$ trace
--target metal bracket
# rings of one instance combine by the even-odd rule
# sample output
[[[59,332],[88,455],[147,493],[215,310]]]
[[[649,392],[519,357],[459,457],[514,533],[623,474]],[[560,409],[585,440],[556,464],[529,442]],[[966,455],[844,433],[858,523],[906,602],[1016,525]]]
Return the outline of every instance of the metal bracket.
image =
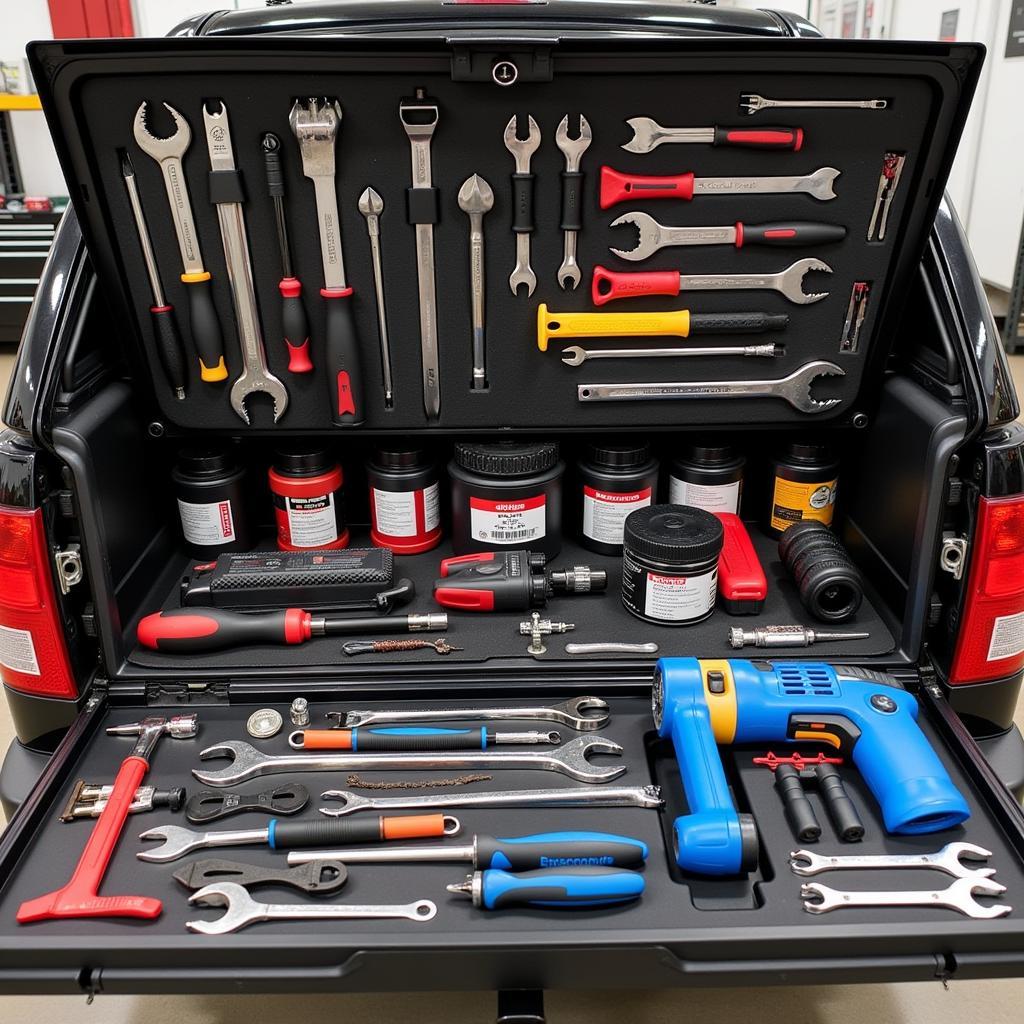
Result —
[[[544,1001],[544,990],[522,989],[524,990],[499,990],[497,994],[498,1011],[495,1024],[545,1024]]]
[[[67,595],[72,587],[80,582],[83,577],[83,571],[80,548],[79,544],[71,544],[63,549],[58,549],[55,553],[55,562],[58,581],[62,594]]]
[[[494,49],[480,49],[480,45],[487,46],[487,41],[476,40],[472,46],[449,39],[453,49],[451,64],[451,77],[454,82],[491,82],[499,86],[506,87],[521,82],[550,82],[554,76],[550,50],[557,40],[546,40],[539,47],[536,42],[493,41]]]
[[[968,546],[966,538],[958,537],[948,534],[943,537],[939,560],[941,568],[952,575],[955,580],[961,580],[966,564]]]

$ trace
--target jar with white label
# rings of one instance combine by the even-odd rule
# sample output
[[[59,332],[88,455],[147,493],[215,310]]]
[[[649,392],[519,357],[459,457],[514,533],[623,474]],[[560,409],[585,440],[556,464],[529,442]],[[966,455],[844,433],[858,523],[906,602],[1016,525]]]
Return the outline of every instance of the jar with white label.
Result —
[[[729,445],[691,444],[671,463],[668,484],[668,499],[670,503],[705,509],[710,512],[739,514],[745,458]]]
[[[657,488],[659,462],[651,456],[650,447],[647,443],[622,444],[598,443],[587,446],[585,456],[578,465],[581,494],[581,518],[580,535],[583,546],[598,553],[621,556],[625,518],[633,511],[651,505]]]
[[[702,509],[671,504],[662,504],[640,509],[630,514],[625,521],[621,590],[623,606],[637,617],[656,624],[678,626],[695,624],[709,617],[714,611],[716,597],[718,560],[723,546],[724,532],[721,522],[714,514]]]
[[[228,448],[210,445],[183,448],[178,454],[178,460],[171,472],[183,536],[192,555],[205,559],[213,559],[220,553],[247,550],[250,545],[243,495],[244,468],[239,466]]]
[[[371,525],[371,540],[374,545],[387,548],[398,554],[418,554],[438,546],[442,535],[440,512],[438,468],[425,452],[417,449],[375,448],[366,468],[369,490]]]
[[[559,458],[559,445],[553,442],[532,443],[507,441],[494,443],[457,443],[449,466],[452,500],[452,545],[455,555],[523,547],[553,558],[561,549],[561,484],[566,464]]]
[[[337,549],[346,547],[349,542],[349,532],[345,524],[343,477],[342,468],[325,449],[299,443],[278,449],[274,463],[268,472],[269,485],[273,496],[278,548],[282,550]]]

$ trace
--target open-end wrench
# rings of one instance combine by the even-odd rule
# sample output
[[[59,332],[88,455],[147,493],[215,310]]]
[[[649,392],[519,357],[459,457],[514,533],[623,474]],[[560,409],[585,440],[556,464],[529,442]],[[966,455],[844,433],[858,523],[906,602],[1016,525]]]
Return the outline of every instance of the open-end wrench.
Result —
[[[187,287],[191,334],[199,357],[201,379],[208,382],[224,380],[228,375],[224,357],[224,348],[220,325],[212,301],[210,286],[211,274],[204,268],[185,176],[181,161],[191,142],[192,134],[188,123],[182,115],[167,103],[162,104],[173,119],[175,130],[171,136],[164,138],[155,137],[146,127],[146,102],[139,105],[134,119],[133,132],[138,147],[159,164],[163,176],[183,266],[181,280]]]
[[[339,426],[357,425],[364,420],[358,339],[350,301],[354,290],[348,285],[345,272],[335,178],[335,146],[342,115],[340,103],[326,99],[308,98],[305,103],[295,100],[289,115],[289,124],[299,144],[304,175],[313,182],[325,284],[319,293],[326,301],[325,358],[332,422]]]
[[[471,390],[483,390],[487,388],[486,371],[485,327],[485,271],[483,218],[494,206],[494,195],[490,185],[477,174],[473,174],[463,184],[458,194],[459,208],[468,215],[470,222],[470,272],[472,319],[472,366]]]
[[[350,905],[317,903],[295,904],[271,904],[256,902],[243,886],[230,882],[222,882],[206,886],[189,897],[189,903],[204,906],[223,906],[227,908],[222,916],[213,921],[197,920],[185,922],[190,931],[208,935],[223,935],[238,931],[258,922],[286,920],[363,919],[401,918],[417,922],[427,922],[436,915],[437,907],[432,901],[423,900],[403,905]]]
[[[595,731],[606,725],[610,718],[609,706],[605,700],[594,696],[580,696],[552,706],[443,708],[435,709],[396,709],[352,710],[345,712],[328,712],[326,717],[336,720],[336,727],[349,728],[374,724],[407,724],[425,722],[458,721],[504,721],[517,720],[554,722],[581,732]]]
[[[579,169],[582,156],[592,143],[592,133],[587,119],[581,113],[579,117],[580,131],[575,140],[569,137],[569,115],[564,116],[556,129],[555,141],[565,158],[565,170],[561,173],[562,187],[562,207],[560,228],[564,231],[564,258],[557,274],[558,283],[563,290],[568,288],[575,289],[579,284],[582,275],[576,259],[577,245],[577,234],[582,227],[583,189],[583,175]]]
[[[545,806],[568,807],[632,807],[658,809],[665,805],[658,786],[648,785],[631,787],[579,787],[463,793],[435,794],[420,796],[366,797],[346,790],[327,790],[321,794],[321,799],[340,801],[340,807],[319,807],[320,814],[331,817],[341,817],[361,811],[374,810],[388,811],[405,809],[414,810],[459,807],[541,807]]]
[[[242,372],[230,389],[230,402],[233,409],[246,424],[251,423],[245,400],[252,394],[266,394],[272,399],[274,422],[278,423],[288,407],[288,393],[283,383],[268,370],[242,204],[228,188],[227,194],[233,196],[229,201],[218,200],[216,205],[229,281],[232,293],[243,363]],[[220,180],[230,182],[237,177],[227,110],[220,100],[210,100],[204,104],[203,115],[211,172],[223,176]]]
[[[515,171],[512,176],[513,204],[513,216],[512,229],[516,236],[516,264],[509,278],[509,284],[513,294],[518,295],[519,286],[526,285],[528,297],[532,295],[536,286],[536,276],[531,266],[531,234],[534,229],[533,218],[533,188],[534,176],[530,171],[531,158],[541,143],[541,133],[538,125],[532,115],[528,115],[528,134],[525,140],[519,139],[517,115],[513,115],[505,128],[504,144],[515,160]]]
[[[408,195],[408,219],[415,227],[424,410],[428,421],[439,420],[441,404],[433,223],[437,220],[437,189],[432,186],[431,140],[439,119],[439,109],[436,103],[428,100],[424,89],[418,87],[413,98],[401,100],[398,114],[411,146],[412,187]],[[417,200],[423,200],[417,209],[413,205]]]
[[[578,366],[591,359],[669,358],[693,356],[717,356],[774,357],[781,354],[781,347],[774,344],[758,344],[760,345],[620,349],[586,349],[579,346],[569,346],[561,351],[561,360],[565,365]]]
[[[811,876],[824,872],[836,870],[889,869],[931,869],[940,871],[957,878],[989,878],[997,872],[992,867],[970,868],[962,860],[977,861],[985,860],[991,856],[991,852],[979,846],[961,842],[951,843],[934,853],[895,855],[852,855],[826,856],[802,849],[790,853],[790,866],[794,874],[802,876]]]
[[[366,221],[370,244],[378,318],[385,397],[385,408],[392,408],[394,403],[391,361],[383,281],[382,262],[380,242],[380,216],[384,209],[383,199],[375,189],[367,187],[359,197],[358,208]]]
[[[616,272],[595,265],[592,281],[592,299],[595,305],[600,306],[617,299],[646,295],[677,295],[685,291],[751,290],[774,290],[794,304],[811,304],[827,297],[828,292],[808,293],[803,292],[803,280],[807,273],[815,271],[831,274],[833,269],[820,259],[804,258],[796,261],[786,269],[775,273],[753,274],[716,274],[684,275],[676,270],[660,271]]]
[[[420,753],[299,753],[280,755],[267,754],[242,741],[229,740],[207,748],[200,753],[200,760],[222,757],[232,757],[232,764],[216,771],[193,770],[193,775],[205,785],[216,787],[232,786],[258,776],[288,772],[327,771],[360,771],[483,769],[533,769],[555,771],[581,782],[590,783],[610,782],[626,772],[627,765],[595,766],[590,761],[590,755],[622,755],[623,747],[603,737],[582,736],[551,750]]]
[[[593,384],[578,384],[577,395],[579,402],[644,400],[660,399],[781,398],[799,411],[810,414],[822,413],[840,403],[839,397],[816,401],[811,395],[811,387],[818,376],[845,376],[845,371],[835,363],[815,359],[805,364],[786,377],[777,379],[700,382]]]
[[[620,147],[629,152],[647,154],[664,143],[681,143],[799,150],[803,143],[804,131],[799,128],[763,128],[755,129],[723,127],[719,126],[665,128],[648,116],[638,116],[625,120],[634,132],[633,137]]]
[[[757,94],[744,93],[740,98],[740,108],[751,114],[770,108],[806,108],[825,109],[848,108],[873,109],[879,110],[888,108],[888,99],[869,99],[865,100],[849,99],[836,100],[818,99],[770,99]]]
[[[610,227],[632,224],[638,231],[638,244],[631,250],[610,249],[612,253],[627,261],[638,261],[648,258],[663,247],[672,246],[713,245],[730,244],[740,249],[745,245],[811,246],[841,241],[846,235],[846,227],[837,224],[797,221],[755,224],[737,222],[733,225],[684,227],[662,225],[648,214],[641,211],[629,211],[612,221]]]
[[[1013,907],[1003,904],[986,906],[977,902],[972,896],[976,893],[989,896],[998,896],[1007,890],[1005,886],[990,878],[958,878],[946,890],[872,891],[844,891],[831,888],[815,882],[802,884],[800,894],[804,899],[804,909],[811,914],[822,914],[838,909],[857,907],[932,906],[954,910],[970,918],[992,919],[1008,915]]]

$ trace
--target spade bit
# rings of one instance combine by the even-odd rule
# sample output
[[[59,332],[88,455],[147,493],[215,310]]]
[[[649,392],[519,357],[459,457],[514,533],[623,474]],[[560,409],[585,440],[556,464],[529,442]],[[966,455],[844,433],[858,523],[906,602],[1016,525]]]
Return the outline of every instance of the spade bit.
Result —
[[[251,422],[246,406],[247,397],[255,393],[268,394],[273,402],[274,423],[278,423],[288,407],[288,392],[283,384],[268,368],[254,286],[251,259],[249,250],[239,181],[234,159],[227,110],[222,102],[214,100],[204,103],[203,114],[211,171],[227,184],[226,193],[234,186],[237,197],[234,201],[218,201],[216,205],[227,270],[233,298],[243,362],[242,373],[232,386],[230,396],[231,406],[247,425]],[[219,108],[211,112],[211,105]]]
[[[472,310],[472,390],[485,390],[487,386],[486,373],[485,328],[485,272],[483,216],[494,207],[494,194],[489,183],[477,174],[473,174],[463,184],[458,194],[458,205],[470,218],[470,271]]]

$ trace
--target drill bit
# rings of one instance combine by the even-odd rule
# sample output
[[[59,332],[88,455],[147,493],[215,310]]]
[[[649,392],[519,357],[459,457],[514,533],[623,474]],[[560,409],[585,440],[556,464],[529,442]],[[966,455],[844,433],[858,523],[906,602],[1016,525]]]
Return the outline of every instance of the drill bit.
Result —
[[[764,648],[796,646],[809,646],[821,642],[867,639],[871,634],[864,632],[840,632],[815,630],[799,625],[772,625],[744,631],[741,627],[732,627],[729,632],[729,642],[731,647],[737,649],[749,646]]]

